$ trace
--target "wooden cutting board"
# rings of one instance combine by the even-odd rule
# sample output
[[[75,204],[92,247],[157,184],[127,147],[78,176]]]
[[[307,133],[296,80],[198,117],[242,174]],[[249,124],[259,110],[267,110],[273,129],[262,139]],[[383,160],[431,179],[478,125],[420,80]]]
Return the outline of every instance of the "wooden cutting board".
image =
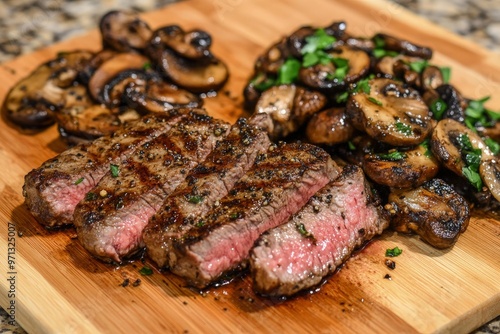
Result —
[[[155,332],[194,333],[293,332],[356,333],[379,332],[387,333],[438,332],[466,333],[500,314],[500,222],[492,217],[473,218],[467,231],[452,249],[441,251],[431,248],[417,238],[388,232],[355,255],[345,266],[314,293],[307,293],[288,300],[272,300],[253,295],[249,277],[236,278],[231,284],[199,293],[186,287],[183,281],[168,273],[155,272],[150,276],[140,276],[139,271],[143,264],[138,262],[119,267],[104,264],[90,257],[77,241],[73,230],[49,232],[36,223],[24,206],[21,191],[24,175],[65,148],[54,128],[35,134],[23,134],[0,121],[0,235],[1,272],[5,276],[0,282],[0,303],[6,309],[14,299],[16,320],[30,332],[84,333],[111,332],[151,333]],[[232,122],[241,114],[241,91],[256,58],[268,45],[303,24],[325,25],[337,20],[345,20],[352,34],[367,36],[383,31],[432,47],[436,52],[433,62],[453,67],[452,80],[468,97],[477,98],[492,94],[488,107],[500,110],[500,60],[497,56],[393,5],[382,1],[214,0],[180,3],[143,15],[153,28],[172,23],[181,24],[185,29],[200,27],[210,32],[214,39],[213,52],[224,59],[231,69],[231,79],[218,97],[205,103],[209,113]],[[0,101],[14,83],[38,65],[62,50],[99,48],[100,38],[95,32],[16,59],[0,66]],[[392,272],[384,264],[385,248],[403,248],[403,254],[395,259],[397,266]],[[15,241],[14,267],[8,268],[9,237]],[[10,276],[14,276],[15,299],[9,297]],[[121,286],[126,278],[131,282],[127,287]],[[141,284],[134,287],[132,282],[141,279]],[[391,280],[383,278],[390,273]]]

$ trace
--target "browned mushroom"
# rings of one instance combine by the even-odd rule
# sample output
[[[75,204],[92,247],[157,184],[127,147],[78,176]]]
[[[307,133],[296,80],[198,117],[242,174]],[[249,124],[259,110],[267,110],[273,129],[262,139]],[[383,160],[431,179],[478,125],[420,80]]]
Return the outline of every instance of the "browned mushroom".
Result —
[[[112,108],[118,107],[126,102],[125,99],[125,90],[135,86],[145,86],[148,79],[148,76],[144,70],[131,69],[120,72],[117,75],[106,82],[102,89],[101,97],[103,102],[107,107]]]
[[[478,134],[462,124],[452,119],[444,119],[439,121],[433,132],[431,140],[431,146],[434,153],[444,166],[458,175],[465,178],[472,184],[473,184],[478,192],[483,190],[483,182],[495,198],[500,201],[500,168],[496,158]]]
[[[202,62],[203,63],[180,57],[168,49],[165,49],[162,54],[160,65],[170,80],[174,83],[193,92],[202,93],[220,89],[224,85],[227,80],[229,75],[229,71],[225,63],[214,57],[212,57],[208,63]]]
[[[375,41],[375,45],[382,48],[386,50],[394,51],[402,54],[423,59],[428,59],[432,58],[432,49],[425,47],[416,45],[406,40],[401,39],[385,34],[380,33],[374,36],[373,39]]]
[[[331,108],[315,113],[309,121],[306,128],[306,135],[309,142],[317,144],[333,145],[346,142],[351,139],[354,133],[354,128],[348,119],[344,108]]]
[[[270,135],[273,139],[282,138],[296,131],[301,126],[315,113],[323,108],[326,103],[326,97],[321,93],[309,90],[293,85],[281,85],[274,86],[262,93],[257,103],[255,110],[256,113],[266,113],[270,115],[273,121],[273,129],[271,129]]]
[[[136,69],[142,69],[149,64],[149,59],[136,53],[118,53],[105,61],[97,68],[91,77],[88,84],[89,91],[92,97],[100,103],[104,103],[103,92],[104,86],[120,73],[127,70]]]
[[[140,19],[136,14],[128,11],[121,11],[115,10],[107,13],[102,17],[99,26],[102,38],[104,48],[110,48],[119,52],[125,52],[133,50],[143,50],[151,38],[152,32],[148,24]]]
[[[469,206],[466,200],[461,196],[450,186],[443,181],[437,178],[429,181],[417,188],[410,190],[401,190],[393,189],[389,196],[389,204],[385,206],[391,217],[391,224],[395,230],[405,233],[416,233],[425,241],[434,247],[441,249],[451,247],[457,240],[461,233],[465,232],[469,222],[470,216]]]
[[[162,27],[154,31],[150,42],[151,50],[156,50],[160,49],[163,50],[166,46],[176,52],[179,56],[191,59],[200,59],[209,57],[211,55],[209,49],[211,46],[212,41],[211,37],[207,32],[197,29],[185,32],[182,28],[177,25],[171,25]]]
[[[311,88],[327,92],[336,92],[347,87],[347,85],[360,79],[369,72],[370,64],[370,59],[367,53],[361,50],[357,50],[346,46],[341,46],[329,52],[333,59],[329,64],[321,63],[308,67],[301,67],[299,74],[299,80],[304,84]],[[338,65],[335,59],[345,60],[344,69],[343,73],[336,73],[343,67]]]
[[[72,84],[77,78],[79,70],[84,67],[86,62],[93,56],[93,53],[86,51],[73,51],[75,52],[62,53],[55,59],[47,62],[41,65],[30,74],[15,85],[7,95],[4,101],[3,108],[3,115],[10,121],[19,126],[27,128],[44,128],[54,123],[52,112],[64,106],[65,101],[61,99],[64,94],[64,90]]]
[[[435,157],[433,157],[426,145],[419,145],[413,148],[405,150],[401,149],[397,150],[395,148],[385,152],[371,153],[365,155],[363,168],[365,172],[372,180],[381,185],[397,188],[414,188],[435,177],[439,170],[439,164]]]
[[[417,91],[409,87],[398,81],[380,78],[376,78],[369,81],[370,93],[360,92],[349,97],[347,105],[347,113],[353,125],[358,129],[367,133],[373,138],[382,142],[395,146],[411,146],[420,144],[432,130],[432,124],[429,110]]]
[[[143,113],[156,112],[164,112],[171,109],[183,107],[186,108],[200,108],[203,104],[203,100],[198,96],[186,90],[164,81],[160,78],[156,76],[152,76],[147,81],[142,84],[135,83],[126,87],[124,95],[128,106]]]

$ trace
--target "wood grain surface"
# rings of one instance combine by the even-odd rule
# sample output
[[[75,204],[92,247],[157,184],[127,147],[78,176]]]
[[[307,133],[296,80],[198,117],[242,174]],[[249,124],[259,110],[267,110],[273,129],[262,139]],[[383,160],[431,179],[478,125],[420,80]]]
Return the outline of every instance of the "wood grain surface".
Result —
[[[156,332],[191,333],[301,332],[318,333],[376,332],[391,333],[467,333],[500,313],[500,222],[493,218],[474,216],[466,232],[452,249],[442,251],[431,248],[415,237],[400,235],[389,231],[356,254],[344,267],[313,293],[306,293],[288,300],[272,300],[253,295],[250,278],[243,276],[227,285],[201,292],[187,288],[181,280],[171,274],[156,271],[150,276],[140,276],[141,261],[117,267],[104,264],[90,257],[77,241],[73,230],[45,231],[32,217],[23,205],[22,186],[25,174],[65,148],[54,128],[34,134],[22,133],[0,121],[0,266],[3,277],[0,281],[0,304],[6,309],[10,304],[8,272],[15,271],[16,320],[29,332],[77,333],[120,332],[152,333]],[[366,36],[383,31],[432,47],[435,51],[434,63],[453,67],[452,81],[467,97],[476,98],[493,95],[487,106],[500,110],[500,57],[407,12],[399,6],[381,1],[273,0],[214,0],[210,1],[186,1],[143,15],[153,28],[177,22],[186,29],[198,27],[209,31],[214,39],[213,52],[228,62],[232,78],[218,96],[206,102],[206,107],[211,115],[233,122],[241,113],[241,91],[256,58],[269,44],[303,24],[325,25],[337,20],[346,20],[350,33]],[[0,102],[15,82],[61,50],[82,49],[97,50],[100,46],[99,33],[95,32],[18,58],[0,66]],[[7,263],[9,224],[15,224],[15,269],[11,270]],[[391,272],[384,264],[385,248],[401,247],[404,253],[396,258],[397,268]],[[121,286],[125,279],[142,281],[140,285]],[[391,280],[383,278],[390,273]]]

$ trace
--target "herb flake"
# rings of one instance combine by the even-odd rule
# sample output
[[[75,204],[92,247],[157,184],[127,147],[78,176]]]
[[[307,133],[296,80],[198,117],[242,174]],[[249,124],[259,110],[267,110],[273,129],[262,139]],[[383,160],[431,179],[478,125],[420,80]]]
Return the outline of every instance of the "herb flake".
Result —
[[[399,121],[395,123],[395,127],[397,131],[407,136],[411,135],[413,132],[411,126],[408,125]]]
[[[119,175],[119,166],[114,164],[110,164],[110,171],[113,178],[117,178]]]
[[[74,182],[74,185],[77,185],[83,182],[84,180],[84,178],[82,177],[78,179]]]
[[[296,81],[298,77],[301,66],[301,65],[300,61],[294,58],[288,58],[280,68],[278,72],[278,84],[290,84]]]
[[[376,155],[379,159],[389,161],[398,161],[403,160],[406,158],[406,154],[402,152],[397,151],[394,151],[386,153],[381,153]]]
[[[139,273],[143,276],[148,276],[153,274],[153,270],[149,267],[147,266],[143,266],[139,271]]]
[[[385,256],[388,257],[396,257],[402,254],[402,253],[404,251],[397,246],[391,249],[390,248],[386,249]]]
[[[380,101],[370,96],[368,97],[368,101],[370,101],[370,102],[379,106],[383,106],[383,103]]]

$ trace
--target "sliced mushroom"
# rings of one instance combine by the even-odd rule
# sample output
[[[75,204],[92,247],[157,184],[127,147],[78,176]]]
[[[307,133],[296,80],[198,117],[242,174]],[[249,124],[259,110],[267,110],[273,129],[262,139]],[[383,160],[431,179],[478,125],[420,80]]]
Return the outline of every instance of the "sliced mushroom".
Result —
[[[175,108],[200,108],[203,104],[203,100],[198,96],[186,90],[164,81],[157,77],[149,78],[143,85],[135,84],[127,86],[125,90],[125,96],[128,106],[143,113],[158,112],[163,112]]]
[[[433,153],[444,166],[459,176],[463,176],[463,170],[467,165],[462,153],[462,145],[460,141],[463,135],[467,136],[473,148],[481,150],[481,161],[493,159],[493,155],[487,146],[477,134],[461,123],[450,118],[439,121],[433,131],[431,139],[431,148]]]
[[[282,59],[287,56],[290,55],[296,58],[299,58],[303,56],[302,52],[302,48],[306,45],[306,38],[314,34],[317,29],[311,26],[302,26],[295,31],[286,39],[282,40],[282,44],[278,44],[273,47],[280,48],[286,48],[287,52],[284,52],[283,55],[285,57],[279,57]],[[272,48],[266,53],[269,55]]]
[[[225,63],[214,57],[211,60],[208,64],[202,63],[187,59],[181,58],[166,48],[162,53],[161,61],[160,64],[165,73],[175,84],[194,92],[202,93],[220,89],[224,85],[227,80],[229,75],[229,71]]]
[[[495,199],[500,203],[500,166],[497,159],[492,157],[488,157],[482,159],[479,169],[479,172],[484,183],[487,187]]]
[[[424,91],[432,89],[436,89],[444,84],[444,80],[443,75],[439,67],[432,65],[430,66],[425,67],[421,74],[421,87]]]
[[[156,29],[152,36],[150,43],[153,50],[162,49],[162,50],[167,47],[175,51],[179,56],[191,59],[199,59],[208,57],[211,55],[209,50],[211,46],[212,42],[211,36],[206,32],[198,29],[185,32],[182,28],[177,25],[171,25]]]
[[[348,63],[348,69],[344,76],[338,77],[335,73],[337,69],[333,61],[327,64],[319,63],[309,67],[301,67],[299,74],[299,80],[304,84],[311,88],[327,92],[336,92],[347,87],[347,85],[361,79],[364,75],[368,73],[370,66],[370,59],[367,53],[361,50],[357,50],[346,46],[341,46],[328,53],[335,58],[347,59]]]
[[[500,201],[500,169],[496,158],[478,134],[462,124],[452,119],[443,119],[438,123],[433,132],[431,143],[432,150],[445,167],[452,171],[459,176],[466,177],[470,182],[472,177],[465,175],[466,169],[472,169],[470,161],[473,161],[469,152],[464,151],[464,136],[466,136],[472,148],[480,150],[479,162],[475,161],[479,165],[478,172],[481,179],[494,197]],[[479,192],[483,189],[475,189]]]
[[[333,145],[345,142],[351,139],[354,133],[354,128],[348,119],[344,108],[331,108],[315,113],[307,124],[306,133],[307,138],[311,143],[318,144]]]
[[[87,84],[94,73],[103,63],[111,58],[117,54],[117,52],[109,49],[105,49],[96,53],[79,72],[79,78],[81,82]]]
[[[440,179],[432,179],[418,188],[411,190],[401,190],[393,189],[389,196],[389,204],[385,206],[391,216],[391,224],[396,231],[407,233],[416,233],[425,241],[434,247],[441,249],[447,248],[454,245],[461,233],[465,232],[469,222],[470,216],[469,206],[466,200],[461,196],[450,186]]]
[[[120,128],[122,124],[118,116],[118,113],[110,109],[103,105],[93,105],[87,106],[79,105],[63,110],[56,115],[60,133],[66,138],[72,138],[76,137],[83,140],[92,140],[102,136],[111,134]]]
[[[64,89],[71,85],[77,78],[78,72],[93,55],[90,51],[75,51],[73,52],[59,54],[57,58],[41,65],[30,74],[16,84],[6,96],[3,106],[3,113],[8,120],[19,126],[29,128],[44,128],[51,125],[54,121],[52,115],[53,112],[64,105],[64,101],[60,99],[64,92]]]
[[[411,146],[421,144],[432,130],[432,124],[429,110],[417,91],[407,86],[400,82],[389,79],[376,78],[369,81],[370,93],[360,92],[349,97],[347,105],[347,113],[354,127],[367,133],[373,138],[382,142],[395,146]]]
[[[393,70],[395,77],[400,79],[407,84],[414,87],[421,87],[421,77],[419,73],[411,69],[410,65],[405,61],[400,59],[395,62],[393,66]]]
[[[105,102],[102,95],[104,86],[120,73],[127,70],[136,69],[143,69],[149,62],[148,58],[135,53],[118,53],[101,64],[93,74],[90,79],[88,85],[91,96],[96,100],[101,103]]]
[[[256,105],[255,113],[266,113],[270,115],[273,121],[274,125],[270,135],[273,139],[282,138],[296,131],[301,126],[315,113],[323,108],[326,103],[326,97],[321,93],[309,90],[293,85],[282,85],[278,86],[274,86],[262,93],[262,94]]]
[[[427,147],[423,145],[419,145],[411,149],[403,150],[392,149],[386,152],[370,153],[365,156],[363,168],[365,172],[372,180],[381,185],[397,188],[414,188],[435,177],[439,170],[439,165],[437,160],[432,155]]]
[[[381,41],[382,47],[386,50],[395,51],[402,54],[414,57],[422,58],[427,60],[432,58],[432,49],[414,44],[406,40],[396,38],[396,37],[385,34],[376,34],[373,39]]]
[[[124,70],[126,71],[119,72],[116,76],[112,78],[103,86],[101,95],[103,103],[109,108],[114,108],[124,104],[125,100],[125,90],[132,88],[135,86],[145,86],[148,79],[148,76],[145,71],[141,70]]]
[[[109,12],[102,17],[99,26],[103,42],[103,47],[112,49],[121,52],[125,52],[133,50],[143,50],[147,45],[152,35],[152,32],[148,24],[140,19],[136,14],[128,11],[120,11],[117,10]]]
[[[467,107],[467,103],[458,90],[454,86],[447,84],[439,86],[436,90],[440,97],[446,104],[446,109],[443,114],[441,118],[450,118],[455,120],[461,123],[465,123],[465,111]]]
[[[287,38],[283,38],[283,39],[273,45],[265,51],[263,55],[259,56],[256,61],[254,68],[255,72],[259,72],[271,74],[277,74],[279,70],[287,58],[291,55],[288,45]]]

